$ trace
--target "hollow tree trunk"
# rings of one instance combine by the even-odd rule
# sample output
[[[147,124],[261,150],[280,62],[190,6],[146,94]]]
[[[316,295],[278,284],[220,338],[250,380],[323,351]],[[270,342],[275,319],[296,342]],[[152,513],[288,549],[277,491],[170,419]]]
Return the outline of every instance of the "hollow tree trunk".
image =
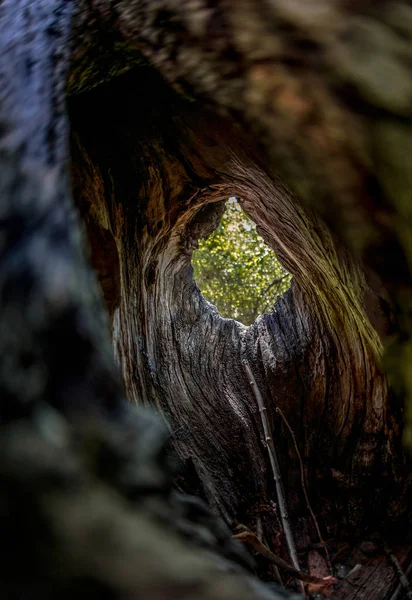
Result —
[[[401,417],[395,406],[389,407],[387,384],[379,366],[381,342],[366,313],[374,309],[374,319],[381,328],[387,326],[385,315],[379,312],[379,296],[368,286],[361,266],[335,242],[325,226],[313,215],[304,210],[295,196],[250,153],[248,141],[228,122],[175,97],[150,69],[139,69],[117,82],[72,101],[74,188],[88,227],[96,266],[103,274],[103,285],[111,315],[115,350],[129,398],[155,407],[169,422],[175,450],[183,463],[195,468],[196,479],[188,484],[188,490],[202,493],[230,524],[240,520],[250,523],[275,497],[258,409],[241,364],[245,358],[251,365],[267,404],[291,504],[302,514],[298,462],[290,436],[274,412],[279,405],[296,433],[318,508],[325,513],[325,525],[357,528],[381,514],[390,522],[407,508],[393,483],[402,481],[402,467],[400,439]],[[211,231],[221,217],[223,200],[234,194],[295,279],[291,290],[277,303],[275,312],[261,317],[250,328],[221,316],[203,299],[194,281],[190,258],[199,238]],[[107,273],[113,274],[109,285]]]
[[[25,531],[36,529],[41,549],[29,586],[33,597],[88,590],[97,597],[108,589],[118,598],[143,593],[154,598],[169,593],[188,598],[264,598],[267,592],[242,570],[238,576],[216,570],[216,555],[188,546],[171,529],[182,519],[173,496],[164,448],[165,438],[143,415],[125,406],[110,353],[109,331],[95,279],[85,259],[70,191],[86,226],[91,262],[98,274],[111,327],[114,352],[129,400],[152,407],[167,419],[171,447],[183,470],[179,487],[203,496],[231,527],[240,520],[253,527],[259,518],[272,545],[279,530],[274,486],[257,407],[241,363],[248,360],[266,403],[296,533],[306,512],[295,448],[275,409],[279,406],[295,431],[320,526],[332,536],[404,527],[410,522],[410,472],[402,445],[403,401],[409,389],[410,212],[408,159],[411,78],[408,48],[410,10],[406,4],[355,7],[350,3],[320,3],[313,8],[301,2],[216,2],[213,9],[201,2],[90,2],[4,1],[0,6],[0,75],[4,84],[0,92],[2,195],[1,318],[3,360],[0,382],[3,397],[2,488],[12,490],[2,518],[11,513],[7,532],[19,533],[27,546],[24,565],[30,565],[37,548]],[[200,296],[189,261],[198,241],[218,224],[226,197],[235,195],[295,280],[272,314],[259,317],[250,328],[222,317]],[[391,373],[398,375],[398,395],[390,390],[380,365],[383,342],[397,334],[386,359]],[[15,569],[19,553],[14,546],[4,570],[6,591],[22,590]],[[70,187],[68,122],[64,105],[65,87],[69,96],[71,183]],[[107,536],[107,555],[96,538],[94,525]],[[49,547],[63,555],[61,572]],[[381,68],[394,79],[381,86]],[[18,518],[28,512],[26,528]],[[51,586],[43,581],[53,573]]]

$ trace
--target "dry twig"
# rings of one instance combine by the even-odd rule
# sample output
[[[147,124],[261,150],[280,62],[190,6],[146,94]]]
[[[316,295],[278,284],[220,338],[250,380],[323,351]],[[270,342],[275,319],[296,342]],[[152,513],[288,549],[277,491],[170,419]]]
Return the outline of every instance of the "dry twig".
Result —
[[[337,581],[334,577],[329,576],[325,578],[314,576],[296,569],[281,558],[276,555],[263,544],[254,533],[249,530],[246,526],[240,524],[235,528],[240,532],[232,537],[242,542],[250,544],[255,550],[282,570],[301,582],[310,583],[312,588],[312,592],[322,593],[327,596]]]
[[[247,361],[243,359],[242,363],[259,408],[265,439],[265,444],[268,451],[270,461],[275,482],[280,515],[283,530],[289,555],[293,566],[298,573],[299,571],[299,564],[293,536],[289,521],[284,491],[281,476],[280,469],[272,436],[271,434],[269,421],[267,417],[266,410],[262,396],[249,365]]]
[[[332,565],[326,543],[324,541],[315,515],[312,509],[309,499],[305,482],[305,476],[303,463],[299,449],[297,445],[296,438],[294,433],[288,421],[282,411],[278,406],[275,411],[280,415],[291,435],[296,453],[300,464],[301,484],[308,510],[315,526],[320,543],[324,550],[329,571],[331,575],[333,574]]]

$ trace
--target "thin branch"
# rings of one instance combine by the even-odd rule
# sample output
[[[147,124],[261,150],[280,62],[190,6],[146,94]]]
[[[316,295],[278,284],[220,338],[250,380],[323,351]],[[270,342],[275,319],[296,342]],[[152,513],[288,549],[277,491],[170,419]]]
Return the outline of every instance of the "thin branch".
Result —
[[[398,576],[400,582],[400,586],[405,590],[406,597],[408,600],[412,600],[412,588],[407,576],[394,553],[390,549],[384,542],[383,547],[386,554],[389,561],[390,561],[395,572]]]
[[[274,279],[269,285],[268,287],[261,291],[261,296],[263,296],[275,285],[280,283],[290,275],[291,274],[287,273],[282,276]]]
[[[265,444],[268,451],[270,461],[275,483],[278,503],[282,526],[286,541],[288,552],[293,566],[298,572],[300,569],[296,549],[292,532],[289,521],[286,502],[284,492],[280,470],[276,452],[270,429],[270,426],[262,396],[249,365],[247,361],[243,359],[242,363],[259,408],[265,439]]]
[[[320,543],[324,550],[329,571],[331,575],[333,574],[332,565],[326,543],[324,542],[319,526],[318,522],[314,513],[311,506],[308,495],[305,480],[305,476],[304,467],[300,452],[297,444],[295,435],[286,417],[278,406],[275,411],[280,415],[288,430],[292,438],[295,450],[300,464],[301,484],[308,510],[311,516],[313,522],[315,526]]]
[[[281,558],[276,555],[259,540],[258,537],[245,526],[241,524],[235,528],[240,532],[232,537],[242,542],[250,544],[255,550],[285,572],[292,576],[294,578],[302,582],[310,583],[319,586],[318,592],[325,591],[327,587],[329,589],[338,582],[335,578],[330,576],[323,578],[308,574],[294,568]]]

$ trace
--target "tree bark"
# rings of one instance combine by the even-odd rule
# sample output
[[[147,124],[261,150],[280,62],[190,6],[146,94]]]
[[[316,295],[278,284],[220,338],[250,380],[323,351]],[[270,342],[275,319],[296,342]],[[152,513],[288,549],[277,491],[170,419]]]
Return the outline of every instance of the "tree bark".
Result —
[[[17,519],[32,507],[26,526],[37,530],[45,520],[64,567],[49,556],[49,536],[39,532],[38,572],[31,576],[32,596],[77,591],[131,598],[145,590],[146,597],[263,598],[270,593],[243,570],[233,576],[233,562],[221,557],[227,573],[216,571],[217,555],[234,554],[228,533],[212,535],[211,554],[188,545],[191,516],[174,498],[165,443],[181,472],[174,486],[203,497],[230,528],[240,521],[253,528],[260,518],[269,544],[279,546],[277,500],[258,410],[241,362],[247,358],[266,404],[297,542],[307,515],[293,439],[275,411],[280,407],[294,431],[305,467],[309,493],[325,537],[389,534],[410,524],[410,471],[402,441],[404,425],[403,403],[409,392],[411,260],[408,152],[412,80],[407,42],[411,35],[408,5],[384,3],[378,13],[372,3],[357,8],[351,3],[262,2],[188,2],[55,1],[4,0],[0,7],[0,142],[2,214],[1,297],[2,362],[0,376],[4,438],[1,474],[4,489],[12,489],[10,534],[23,531],[28,565],[36,548]],[[235,196],[294,279],[293,285],[271,314],[260,316],[250,328],[220,316],[197,289],[190,261],[199,239],[217,227],[227,197]],[[113,350],[129,401],[153,408],[168,424],[167,436],[124,404],[110,346],[110,330]],[[7,563],[6,593],[22,589],[15,574],[17,547]],[[88,263],[74,203],[86,228],[90,261],[100,280],[100,291]],[[389,342],[385,366],[399,385],[390,390],[381,366],[382,347]],[[107,540],[106,554],[94,536],[100,530]],[[180,519],[186,538],[183,542],[173,530]],[[392,78],[387,86],[380,85],[381,69]],[[134,565],[144,559],[142,575],[134,575]]]
[[[249,143],[232,124],[173,96],[153,71],[142,69],[93,94],[73,100],[71,118],[74,130],[74,188],[87,223],[92,212],[104,233],[96,235],[99,240],[112,233],[118,254],[110,260],[120,265],[120,275],[113,278],[111,296],[119,299],[112,316],[115,351],[129,398],[155,407],[169,422],[175,449],[183,464],[193,465],[197,477],[186,490],[203,494],[231,525],[238,520],[252,522],[261,505],[269,505],[276,498],[268,470],[269,464],[256,403],[242,368],[242,358],[248,358],[267,403],[292,508],[301,515],[303,497],[299,485],[298,461],[289,435],[274,412],[279,405],[296,433],[317,507],[324,513],[324,526],[340,529],[366,527],[381,514],[389,524],[407,509],[402,494],[401,416],[387,390],[387,384],[378,364],[382,344],[365,311],[373,309],[375,322],[387,326],[379,307],[380,298],[369,288],[361,267],[332,237],[320,219],[304,210],[293,194],[251,156]],[[202,297],[194,281],[189,258],[199,239],[216,225],[222,210],[221,201],[233,194],[240,198],[243,206],[294,278],[294,285],[272,314],[262,316],[249,329],[234,321],[222,318]],[[99,246],[93,240],[95,225],[89,229],[93,247]],[[118,149],[108,160],[109,148]],[[147,115],[150,110],[150,126],[147,132]],[[103,131],[100,123],[110,121]],[[267,524],[270,532],[276,520]]]

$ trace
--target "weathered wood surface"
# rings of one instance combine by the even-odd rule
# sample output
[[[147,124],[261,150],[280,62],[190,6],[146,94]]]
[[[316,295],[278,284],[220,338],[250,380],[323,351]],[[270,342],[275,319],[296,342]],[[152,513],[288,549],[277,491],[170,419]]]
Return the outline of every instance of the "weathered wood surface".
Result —
[[[386,363],[400,394],[412,397],[409,373],[409,355],[412,321],[409,308],[411,304],[411,260],[410,229],[412,225],[410,156],[412,148],[411,110],[412,76],[410,63],[411,7],[408,2],[348,2],[267,0],[257,3],[251,0],[217,2],[212,6],[205,0],[196,3],[168,0],[157,2],[117,2],[116,24],[130,44],[138,48],[167,79],[187,95],[210,103],[219,111],[233,115],[251,131],[264,149],[265,164],[276,171],[302,201],[317,209],[345,242],[380,279],[391,296],[400,333],[393,343]],[[105,1],[97,3],[112,15]]]
[[[148,69],[132,73],[110,87],[72,101],[74,188],[82,212],[115,238],[121,272],[112,285],[119,303],[112,316],[115,350],[130,399],[152,405],[169,419],[175,448],[182,462],[196,466],[197,480],[191,483],[231,522],[251,518],[250,510],[275,498],[268,476],[268,464],[257,407],[241,365],[244,356],[250,361],[267,404],[280,453],[282,469],[293,503],[302,508],[299,471],[292,441],[273,410],[279,405],[294,428],[308,471],[308,478],[324,512],[341,510],[343,523],[356,528],[371,514],[370,507],[394,515],[406,507],[384,490],[402,477],[392,458],[400,444],[400,417],[394,409],[388,410],[386,381],[379,368],[380,341],[367,316],[366,309],[379,307],[380,298],[370,289],[358,264],[344,251],[338,256],[331,236],[319,220],[304,210],[296,198],[276,178],[264,170],[248,149],[248,142],[227,122],[180,100]],[[201,296],[193,279],[190,256],[199,238],[216,224],[221,211],[221,200],[235,194],[294,277],[293,289],[277,305],[275,313],[260,318],[251,328],[221,317]],[[368,492],[371,487],[381,492],[372,498]],[[137,106],[143,119],[132,118]],[[89,229],[93,247],[96,227]],[[103,131],[100,124],[109,118],[110,122]],[[374,316],[385,325],[383,313]],[[351,488],[351,501],[343,490]]]
[[[392,566],[384,555],[375,556],[368,559],[356,548],[349,558],[349,563],[352,567],[347,575],[336,587],[331,597],[331,600],[376,600],[392,600],[392,596],[398,585],[399,579]],[[397,553],[397,557],[402,564],[409,565],[408,556],[408,552],[405,548],[401,548]],[[403,597],[401,592],[399,598]]]
[[[357,564],[344,581],[336,590],[332,596],[332,600],[351,600],[355,598],[358,600],[370,600],[375,599],[377,600],[386,598],[395,584],[396,578],[391,567],[381,561],[375,561],[370,564],[366,565]]]
[[[212,517],[196,517],[196,511],[171,496],[172,473],[167,466],[164,448],[168,435],[149,419],[125,404],[112,356],[108,325],[95,275],[89,267],[77,215],[72,202],[69,166],[68,122],[65,106],[65,87],[70,51],[72,2],[5,2],[0,4],[0,124],[1,198],[0,297],[1,365],[0,369],[1,413],[1,454],[0,463],[1,503],[0,524],[5,558],[1,567],[1,597],[49,598],[78,596],[92,598],[112,597],[185,598],[279,598],[235,564],[240,551],[234,548],[228,531]],[[226,551],[235,561],[221,559]]]
[[[239,0],[215,2],[121,0],[4,0],[0,5],[0,318],[2,421],[1,487],[8,496],[1,519],[11,550],[3,567],[5,594],[29,592],[32,598],[89,591],[89,595],[162,597],[164,593],[200,598],[231,598],[265,597],[268,592],[246,575],[219,575],[208,556],[180,542],[169,525],[152,525],[152,516],[126,504],[137,488],[129,472],[156,473],[155,482],[140,484],[144,507],[156,512],[159,484],[167,489],[160,513],[165,515],[173,504],[160,434],[149,438],[155,457],[147,457],[142,441],[147,423],[141,414],[134,419],[123,404],[120,380],[111,356],[110,329],[127,396],[134,402],[151,406],[168,419],[174,452],[187,471],[182,486],[205,496],[229,523],[252,520],[262,512],[266,538],[274,542],[277,524],[259,420],[240,362],[246,355],[269,406],[293,519],[304,507],[293,445],[273,412],[278,404],[296,432],[320,524],[329,530],[404,527],[410,518],[409,469],[402,446],[403,400],[410,386],[408,351],[410,347],[410,172],[409,166],[411,75],[410,69],[411,8],[405,3],[296,2]],[[295,278],[294,286],[273,314],[262,317],[249,329],[222,318],[201,297],[192,276],[190,256],[199,238],[214,228],[227,195],[239,195],[245,209]],[[386,364],[398,383],[398,401],[389,390],[380,366],[381,342],[396,333]],[[72,192],[88,233],[92,261],[98,273],[103,295],[88,262]],[[104,469],[94,450],[109,445],[112,469]],[[53,531],[55,564],[43,523]],[[177,559],[168,572],[164,548]],[[27,589],[18,577],[18,569],[27,568]],[[153,66],[177,89],[175,94],[155,72]],[[67,93],[72,96],[69,119],[66,110]],[[148,537],[132,535],[146,526]],[[198,567],[186,568],[191,554]],[[104,315],[103,294],[111,323]]]

